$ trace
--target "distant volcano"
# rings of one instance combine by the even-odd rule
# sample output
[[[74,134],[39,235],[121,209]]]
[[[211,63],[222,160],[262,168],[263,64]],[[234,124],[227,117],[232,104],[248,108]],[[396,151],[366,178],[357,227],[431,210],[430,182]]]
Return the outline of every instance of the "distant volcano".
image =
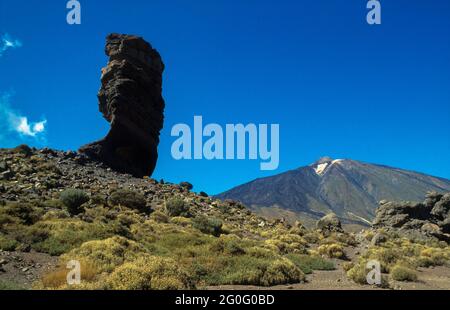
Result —
[[[346,159],[332,159],[324,156],[313,164],[270,177],[255,180],[246,184],[236,187],[217,196],[217,198],[238,200],[247,205],[250,209],[270,217],[283,216],[289,220],[302,219],[306,222],[317,219],[327,213],[334,212],[346,223],[354,223],[367,225],[373,220],[379,200],[400,201],[404,200],[413,201],[420,201],[428,191],[446,192],[450,191],[450,180],[426,175],[419,173],[381,165],[372,164]]]

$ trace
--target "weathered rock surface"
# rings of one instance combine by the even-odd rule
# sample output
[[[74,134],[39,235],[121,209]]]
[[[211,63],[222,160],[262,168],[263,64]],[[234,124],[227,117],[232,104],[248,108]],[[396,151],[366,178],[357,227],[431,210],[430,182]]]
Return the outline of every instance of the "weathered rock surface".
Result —
[[[317,223],[317,228],[323,231],[334,232],[341,232],[343,231],[341,223],[339,219],[336,214],[332,213],[329,214],[321,218]]]
[[[426,200],[422,203],[403,202],[399,203],[395,202],[380,202],[380,206],[376,212],[376,217],[372,224],[376,228],[385,228],[389,230],[394,230],[402,234],[422,239],[433,238],[445,241],[450,241],[450,193],[444,194],[440,194],[435,192],[431,192],[427,194]]]
[[[164,65],[158,52],[148,43],[139,37],[130,35],[110,34],[107,38],[105,53],[109,56],[109,63],[102,71],[102,85],[98,94],[99,108],[106,120],[111,123],[111,129],[105,138],[101,140],[82,147],[79,151],[92,158],[102,162],[117,171],[131,174],[137,177],[148,176],[153,173],[158,157],[157,147],[159,143],[159,134],[163,126],[165,105],[162,95],[162,76],[164,69]]]

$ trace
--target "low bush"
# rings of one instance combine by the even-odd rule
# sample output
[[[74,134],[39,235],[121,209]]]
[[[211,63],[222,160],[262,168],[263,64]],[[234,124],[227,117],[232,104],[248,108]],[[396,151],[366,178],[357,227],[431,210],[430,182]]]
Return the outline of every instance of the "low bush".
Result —
[[[0,250],[7,251],[14,251],[18,245],[19,244],[17,241],[6,236],[0,235]]]
[[[225,284],[242,285],[270,286],[282,284],[297,283],[304,281],[305,277],[302,271],[289,260],[285,258],[281,258],[273,260],[259,259],[247,255],[236,257],[229,266],[226,266],[223,270],[223,276],[219,277],[221,282]]]
[[[107,288],[118,290],[171,290],[192,289],[193,287],[191,279],[185,271],[173,260],[169,258],[165,258],[147,255],[144,255],[131,262],[125,263],[119,267],[110,275],[106,281]]]
[[[62,264],[59,268],[54,271],[47,274],[42,277],[40,283],[43,287],[53,289],[63,288],[67,286],[67,276],[69,271],[66,267],[66,264]],[[98,271],[94,267],[89,264],[80,261],[80,274],[81,282],[91,282],[95,281],[98,275]]]
[[[355,264],[351,263],[345,264],[344,269],[348,271],[346,273],[348,278],[359,284],[364,285],[369,285],[368,281],[367,276],[370,270],[368,269],[367,268],[367,260],[361,259],[360,259],[358,263]],[[382,273],[381,278],[381,283],[377,284],[380,287],[385,288],[389,288],[389,284],[388,277]]]
[[[150,218],[156,222],[161,223],[168,223],[169,221],[169,219],[167,215],[162,212],[158,211],[154,211],[150,216]]]
[[[418,265],[423,267],[438,266],[449,264],[450,260],[450,250],[445,251],[445,249],[435,248],[424,248],[420,253],[420,255],[418,259]]]
[[[187,203],[181,198],[171,198],[166,201],[165,208],[167,214],[172,217],[176,217],[180,216],[187,217],[189,216],[189,207]]]
[[[310,274],[315,270],[334,270],[335,268],[334,263],[326,260],[319,256],[309,255],[289,254],[285,256],[291,261],[306,274]]]
[[[391,270],[390,275],[394,280],[399,281],[407,281],[412,282],[417,281],[417,272],[412,269],[405,266],[399,265],[395,265]]]
[[[344,250],[344,247],[340,244],[325,244],[318,247],[318,253],[322,255],[325,255],[330,258],[345,259],[346,257]]]
[[[170,222],[176,225],[183,226],[183,227],[187,227],[192,225],[192,220],[190,218],[180,217],[174,217],[170,219]]]
[[[130,190],[120,189],[115,191],[111,194],[110,201],[112,205],[117,206],[122,206],[142,212],[146,212],[150,211],[150,208],[147,208],[146,198],[140,193]]]
[[[19,237],[19,241],[23,243],[28,244],[36,251],[56,256],[66,253],[71,250],[90,240],[100,239],[104,239],[120,233],[120,231],[117,227],[117,222],[111,222],[107,224],[97,222],[91,223],[87,223],[82,221],[71,219],[60,219],[56,220],[42,221],[34,225],[23,231]]]
[[[42,216],[41,220],[44,221],[59,219],[63,219],[71,217],[70,216],[70,215],[67,211],[63,210],[50,210]]]
[[[49,209],[64,209],[65,207],[64,203],[59,199],[49,199],[51,200],[46,200],[40,203],[42,207]]]
[[[10,281],[4,280],[0,280],[0,291],[17,290],[24,290],[24,288],[18,284]]]
[[[215,240],[215,242],[211,245],[210,249],[214,252],[219,252],[228,255],[241,255],[246,253],[244,246],[237,237],[227,237],[229,236],[223,237],[221,236],[219,239]]]
[[[279,259],[270,264],[263,276],[260,283],[264,286],[270,286],[279,284],[303,282],[305,279],[303,272],[297,267],[290,260],[286,259]]]
[[[279,255],[273,251],[270,250],[262,247],[256,246],[255,246],[247,249],[246,252],[248,255],[257,258],[270,259],[274,259],[279,257]]]
[[[135,242],[122,237],[115,236],[104,240],[97,240],[84,243],[79,247],[62,256],[62,261],[77,260],[87,262],[100,273],[113,271],[116,267],[121,265],[126,261],[130,261],[136,259],[141,254],[146,252],[143,248]]]
[[[85,203],[89,201],[89,197],[84,191],[77,189],[68,189],[64,191],[60,194],[60,199],[66,207],[68,212],[72,215],[77,215],[83,212],[84,210],[85,209],[81,206]]]
[[[14,222],[12,218],[16,218],[20,223],[27,225],[31,225],[39,220],[42,214],[42,210],[39,210],[30,203],[16,202],[8,203],[0,209],[0,215],[6,216],[4,220],[8,218]]]
[[[360,261],[360,262],[352,266],[353,265],[348,265],[349,270],[347,272],[347,277],[354,281],[355,282],[363,285],[368,284],[367,281],[367,276],[368,272],[366,269],[366,261]]]
[[[223,222],[219,219],[215,218],[211,218],[204,216],[197,216],[193,221],[193,227],[197,229],[206,234],[209,234],[217,237],[221,235]]]

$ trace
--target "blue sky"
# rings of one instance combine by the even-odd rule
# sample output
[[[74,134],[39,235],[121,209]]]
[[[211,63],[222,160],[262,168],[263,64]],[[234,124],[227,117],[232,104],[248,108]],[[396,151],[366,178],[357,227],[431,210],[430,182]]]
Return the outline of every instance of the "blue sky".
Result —
[[[14,112],[15,117],[26,117],[31,132],[36,124],[45,121],[45,131],[32,136],[4,133],[5,113],[0,113],[0,147],[9,147],[24,142],[32,145],[74,150],[105,135],[109,127],[98,111],[96,94],[100,86],[100,69],[108,62],[104,52],[104,37],[111,32],[131,33],[143,36],[160,52],[166,65],[164,76],[164,96],[167,105],[165,127],[161,135],[160,157],[153,177],[173,182],[190,181],[197,191],[203,190],[213,194],[256,178],[274,174],[306,165],[325,155],[335,158],[349,158],[414,170],[450,179],[450,17],[450,2],[440,0],[426,1],[410,0],[382,1],[382,25],[370,26],[366,23],[366,1],[312,0],[308,1],[286,0],[242,0],[144,1],[80,0],[82,7],[82,25],[70,27],[66,22],[66,1],[30,1],[0,0],[0,35],[7,33],[21,43],[21,47],[6,50],[0,57],[0,91],[3,109]],[[277,171],[259,171],[259,161],[174,161],[169,150],[174,140],[169,134],[173,125],[179,123],[193,124],[193,115],[202,115],[205,123],[280,123],[280,165]]]

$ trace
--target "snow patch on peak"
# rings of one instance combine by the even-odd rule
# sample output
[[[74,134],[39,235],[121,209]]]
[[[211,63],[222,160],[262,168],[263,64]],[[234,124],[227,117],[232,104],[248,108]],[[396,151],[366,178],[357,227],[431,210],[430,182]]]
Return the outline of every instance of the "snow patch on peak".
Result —
[[[316,174],[320,175],[324,175],[323,174],[328,166],[328,163],[325,163],[317,165],[314,169],[316,173]]]
[[[321,161],[316,162],[313,166],[316,173],[317,174],[321,176],[325,174],[325,173],[329,168],[330,167],[335,164],[339,164],[344,161],[343,159],[339,159],[333,160],[329,159],[331,160],[325,162]]]

